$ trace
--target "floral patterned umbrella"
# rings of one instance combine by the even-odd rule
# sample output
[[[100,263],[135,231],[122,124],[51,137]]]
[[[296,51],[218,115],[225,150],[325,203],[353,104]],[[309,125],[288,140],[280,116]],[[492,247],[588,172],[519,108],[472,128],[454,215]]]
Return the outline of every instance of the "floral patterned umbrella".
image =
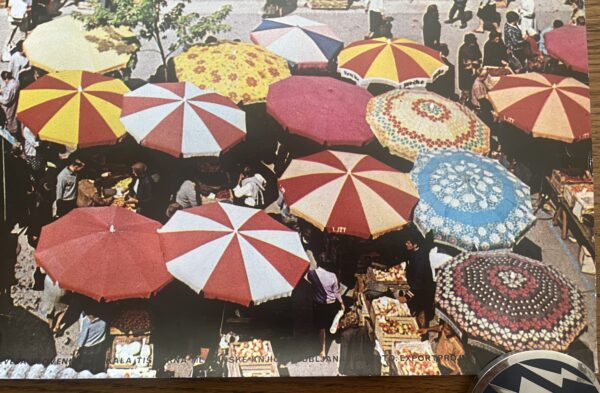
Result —
[[[418,90],[394,90],[385,94],[372,98],[367,106],[367,121],[380,143],[394,154],[414,162],[419,153],[446,148],[458,148],[483,154],[488,152],[490,147],[490,130],[472,111],[457,103],[430,92]]]
[[[203,89],[213,90],[229,98],[235,103],[241,102],[247,104],[266,101],[269,85],[291,75],[288,64],[286,60],[259,46],[245,43],[224,41],[213,44],[194,46],[174,58],[176,75],[179,80],[192,83]]]
[[[543,263],[506,251],[463,253],[444,265],[438,273],[435,299],[439,315],[459,332],[467,335],[469,343],[494,351],[519,351],[541,349],[565,351],[586,327],[587,320],[583,297],[574,284],[554,268]]]
[[[415,209],[413,221],[424,234],[432,229],[435,241],[465,250],[486,250],[512,247],[531,226],[535,220],[532,210],[531,199],[529,187],[508,171],[497,161],[468,152],[456,150],[444,150],[423,154],[419,157],[411,174],[420,195],[420,200]]]

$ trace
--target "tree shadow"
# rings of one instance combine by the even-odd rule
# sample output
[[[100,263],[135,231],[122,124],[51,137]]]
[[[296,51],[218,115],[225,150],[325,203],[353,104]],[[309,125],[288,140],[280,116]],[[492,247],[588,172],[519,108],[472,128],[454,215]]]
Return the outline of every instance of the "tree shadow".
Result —
[[[8,313],[0,316],[0,360],[10,360],[16,363],[22,361],[32,364],[40,363],[47,365],[53,360],[57,353],[54,338],[50,329],[46,322],[41,320],[29,311],[21,307],[12,307]]]

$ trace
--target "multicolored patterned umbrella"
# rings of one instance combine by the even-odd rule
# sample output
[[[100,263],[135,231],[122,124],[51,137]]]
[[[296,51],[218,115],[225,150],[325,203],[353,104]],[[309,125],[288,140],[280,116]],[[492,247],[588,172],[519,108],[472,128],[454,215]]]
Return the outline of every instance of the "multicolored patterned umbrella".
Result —
[[[488,96],[495,110],[500,117],[536,137],[548,138],[570,143],[571,142],[591,138],[590,94],[588,86],[572,78],[549,74],[531,73],[502,76],[496,85],[489,91]]]
[[[79,293],[98,300],[112,301],[133,298],[147,298],[158,291],[173,279],[166,268],[157,231],[160,223],[120,207],[100,207],[77,208],[58,220],[43,227],[35,256],[37,262],[61,288]]]
[[[587,318],[583,297],[574,284],[554,268],[544,263],[505,251],[464,253],[446,263],[438,272],[435,299],[439,315],[458,331],[466,334],[470,343],[495,351],[520,351],[542,349],[565,351],[587,326]]]
[[[245,113],[227,98],[213,92],[201,89],[188,82],[147,84],[124,96],[121,120],[127,130],[140,144],[178,157],[207,156],[216,156],[244,139],[246,134]]]
[[[418,90],[394,90],[379,96],[372,98],[367,107],[367,121],[370,125],[373,132],[384,147],[388,148],[391,153],[409,160],[414,161],[419,153],[448,148],[458,148],[483,154],[487,153],[490,148],[490,129],[471,110],[457,103],[430,92]]]
[[[291,75],[287,61],[260,46],[238,42],[223,41],[214,44],[196,45],[174,58],[175,69],[178,80],[192,83],[203,89],[213,90],[237,103],[241,102],[247,104],[266,101],[269,85]]]
[[[203,291],[205,298],[224,300],[244,305],[255,304],[282,297],[289,296],[309,267],[308,258],[302,246],[299,235],[270,217],[264,211],[223,203],[214,203],[177,212],[159,231],[160,238],[167,262],[167,269],[171,274],[197,292]]]
[[[536,219],[533,214],[529,187],[508,171],[497,161],[468,152],[453,150],[444,150],[420,155],[411,174],[421,198],[415,209],[414,222],[423,233],[432,231],[436,241],[464,250],[486,250],[512,247],[531,226]]]
[[[448,68],[442,60],[439,52],[411,40],[398,38],[390,39],[383,37],[353,42],[343,49],[338,57],[338,71],[342,76],[353,80],[360,85],[367,85],[372,82],[387,84],[400,88],[405,88],[417,86],[424,86],[434,80],[440,75],[446,72]]]
[[[576,26],[569,25],[554,29],[544,34],[544,44],[549,55],[563,62],[571,67],[575,71],[585,73],[589,72],[587,39],[586,26]]]
[[[120,80],[84,71],[65,71],[45,75],[27,87],[21,90],[17,110],[17,118],[42,140],[53,142],[73,147],[86,147],[114,143],[125,134],[125,129],[120,120],[120,116],[123,94],[129,91],[126,85]]]
[[[267,112],[291,133],[303,136],[326,146],[350,145],[361,146],[373,140],[374,136],[365,119],[367,103],[372,96],[367,90],[329,77],[293,76],[270,86],[267,101]]]
[[[250,33],[250,39],[255,43],[261,45],[295,65],[305,68],[310,68],[314,67],[323,68],[336,56],[343,47],[343,43],[327,25],[295,15],[291,15],[279,18],[265,19]]]
[[[414,185],[407,174],[401,173],[369,156],[359,154],[334,151],[325,151],[298,159],[293,160],[279,180],[279,185],[292,214],[304,219],[320,229],[336,233],[347,234],[364,238],[377,237],[405,226],[412,216],[412,211],[419,198]]]

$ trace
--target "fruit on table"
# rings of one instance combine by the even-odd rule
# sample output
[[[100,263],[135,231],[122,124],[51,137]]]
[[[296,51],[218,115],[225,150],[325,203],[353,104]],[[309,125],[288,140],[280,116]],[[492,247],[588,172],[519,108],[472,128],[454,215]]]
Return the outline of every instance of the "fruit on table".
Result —
[[[401,375],[439,375],[440,373],[439,368],[433,356],[427,351],[418,349],[416,348],[404,347],[400,349],[396,348],[395,353],[396,364]]]
[[[395,299],[387,297],[381,297],[372,301],[373,310],[376,316],[384,316],[385,318],[394,317],[410,316],[410,311],[406,305],[401,303]]]
[[[405,271],[401,265],[397,265],[386,270],[382,270],[373,268],[373,273],[376,281],[391,282],[406,282],[406,275]]]
[[[258,339],[254,339],[251,341],[238,343],[238,345],[235,351],[235,355],[238,357],[247,359],[256,358],[256,357],[267,360],[267,358],[273,357],[273,355],[268,344],[262,340]]]
[[[379,327],[384,333],[389,334],[397,334],[405,336],[413,335],[417,333],[417,328],[415,325],[408,322],[393,319],[389,320],[385,319],[380,319],[378,322]]]
[[[122,312],[117,319],[113,321],[112,326],[113,326],[123,332],[131,332],[134,334],[138,334],[146,332],[150,330],[150,321],[148,312],[141,310],[127,310]]]

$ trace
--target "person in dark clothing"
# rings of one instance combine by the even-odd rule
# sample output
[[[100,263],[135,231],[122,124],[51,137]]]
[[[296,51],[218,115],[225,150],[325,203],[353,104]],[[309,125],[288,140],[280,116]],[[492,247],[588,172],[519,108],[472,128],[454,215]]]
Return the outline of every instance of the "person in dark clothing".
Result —
[[[423,18],[423,39],[424,45],[436,50],[439,50],[441,33],[441,25],[439,19],[439,14],[438,10],[437,5],[433,4],[428,6]]]
[[[469,96],[475,77],[476,72],[482,64],[482,54],[475,35],[471,33],[465,35],[463,45],[459,48],[458,55],[458,62],[459,72],[458,76],[459,88],[461,91],[461,99]]]
[[[482,0],[478,9],[477,15],[480,20],[480,24],[478,28],[473,31],[477,33],[482,33],[485,31],[499,31],[499,27],[501,19],[501,17],[496,8],[496,0]]]
[[[524,55],[525,41],[521,30],[519,26],[520,17],[515,11],[509,11],[506,15],[506,22],[504,28],[504,41],[510,53],[522,64],[524,64],[525,57]]]
[[[499,32],[491,31],[488,39],[484,45],[483,66],[503,67],[508,65],[508,54],[507,49],[502,39],[502,35]]]
[[[453,6],[451,8],[449,12],[449,16],[445,23],[450,24],[459,19],[461,22],[460,28],[463,29],[467,27],[467,23],[465,10],[467,2],[467,0],[454,0]]]
[[[133,180],[129,186],[129,193],[130,197],[129,201],[137,203],[137,211],[141,214],[148,215],[150,210],[150,204],[152,200],[153,193],[152,192],[152,179],[147,173],[147,167],[145,163],[137,162],[131,166]]]
[[[435,284],[432,273],[428,252],[423,248],[414,240],[405,240],[405,247],[409,256],[409,260],[406,269],[406,275],[409,286],[413,296],[408,299],[407,303],[412,313],[420,323],[420,327],[428,327],[430,322],[434,316],[434,306]]]
[[[439,48],[442,60],[447,65],[448,69],[445,73],[437,77],[433,82],[428,84],[426,88],[429,90],[449,99],[456,101],[458,97],[456,93],[455,82],[456,71],[454,65],[448,60],[449,50],[447,44],[440,44]]]

